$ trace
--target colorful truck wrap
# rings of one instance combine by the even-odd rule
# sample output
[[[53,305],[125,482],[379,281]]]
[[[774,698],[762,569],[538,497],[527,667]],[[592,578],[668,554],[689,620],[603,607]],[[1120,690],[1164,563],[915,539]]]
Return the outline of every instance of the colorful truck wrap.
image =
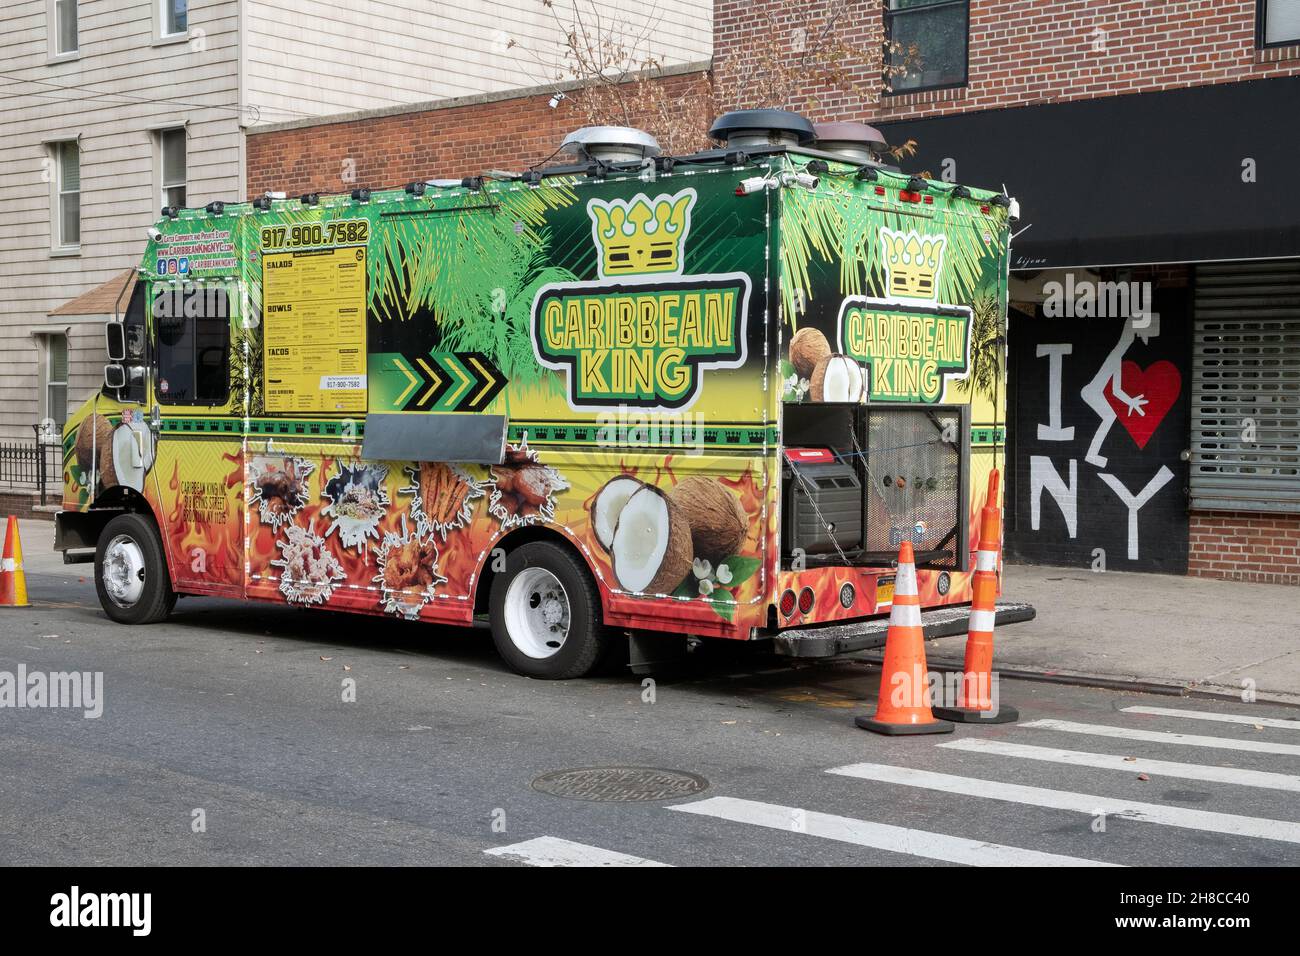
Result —
[[[998,196],[894,173],[780,149],[754,159],[492,181],[213,206],[164,216],[146,250],[125,322],[124,385],[98,393],[67,424],[64,439],[65,512],[131,512],[153,518],[173,591],[462,624],[488,612],[493,578],[519,573],[508,557],[520,543],[547,542],[574,557],[592,581],[603,628],[748,639],[791,628],[870,617],[889,609],[891,555],[905,536],[917,546],[923,606],[969,602],[972,535],[990,468],[1001,467],[1008,221]],[[576,623],[540,589],[523,612],[557,633]],[[110,555],[106,575],[136,572]],[[792,450],[822,458],[824,476]],[[833,500],[847,517],[826,519]]]

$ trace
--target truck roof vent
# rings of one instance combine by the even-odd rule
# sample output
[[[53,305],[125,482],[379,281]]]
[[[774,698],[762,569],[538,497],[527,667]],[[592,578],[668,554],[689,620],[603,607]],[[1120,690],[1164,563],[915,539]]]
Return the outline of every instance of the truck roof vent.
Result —
[[[789,111],[776,109],[755,109],[728,112],[717,118],[709,129],[709,136],[731,147],[795,146],[808,145],[814,138],[815,134],[813,124],[800,115]]]
[[[859,122],[831,122],[816,124],[815,129],[817,149],[840,156],[849,162],[879,164],[887,146],[884,136],[874,127]]]
[[[660,155],[661,151],[656,139],[648,133],[637,128],[614,126],[591,126],[578,129],[568,134],[561,145],[561,150],[572,150],[587,160],[599,160],[607,163],[620,162],[633,162]]]

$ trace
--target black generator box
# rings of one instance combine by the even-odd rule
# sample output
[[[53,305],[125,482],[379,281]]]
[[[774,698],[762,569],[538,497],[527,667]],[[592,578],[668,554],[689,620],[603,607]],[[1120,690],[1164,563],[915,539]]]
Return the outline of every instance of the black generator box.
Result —
[[[815,555],[844,553],[848,558],[861,551],[863,509],[862,486],[854,467],[837,459],[829,449],[787,448],[785,452],[783,468],[784,474],[783,540],[786,551]]]

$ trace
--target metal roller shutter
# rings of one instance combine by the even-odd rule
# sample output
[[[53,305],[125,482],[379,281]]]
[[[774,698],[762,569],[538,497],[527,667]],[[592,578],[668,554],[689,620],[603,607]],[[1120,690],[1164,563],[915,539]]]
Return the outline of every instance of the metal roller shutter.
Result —
[[[1192,386],[1191,495],[1193,509],[1216,510],[1300,511],[1300,259],[1205,265],[1196,268]]]

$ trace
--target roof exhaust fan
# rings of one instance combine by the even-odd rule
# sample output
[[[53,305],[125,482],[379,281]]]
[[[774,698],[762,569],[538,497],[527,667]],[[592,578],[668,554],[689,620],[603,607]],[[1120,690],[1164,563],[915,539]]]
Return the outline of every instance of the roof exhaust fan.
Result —
[[[655,138],[645,131],[630,127],[610,126],[591,126],[578,129],[568,134],[561,145],[561,150],[570,150],[577,153],[582,160],[609,163],[640,162],[645,159],[660,156],[661,150]]]
[[[858,164],[881,164],[883,155],[889,149],[883,134],[873,127],[859,122],[829,122],[817,124],[815,128],[816,138],[815,147],[821,151],[834,154],[846,161]]]
[[[741,149],[807,146],[816,137],[812,123],[798,114],[789,111],[776,109],[755,109],[728,112],[717,118],[709,130],[710,137],[723,143],[729,148]]]

